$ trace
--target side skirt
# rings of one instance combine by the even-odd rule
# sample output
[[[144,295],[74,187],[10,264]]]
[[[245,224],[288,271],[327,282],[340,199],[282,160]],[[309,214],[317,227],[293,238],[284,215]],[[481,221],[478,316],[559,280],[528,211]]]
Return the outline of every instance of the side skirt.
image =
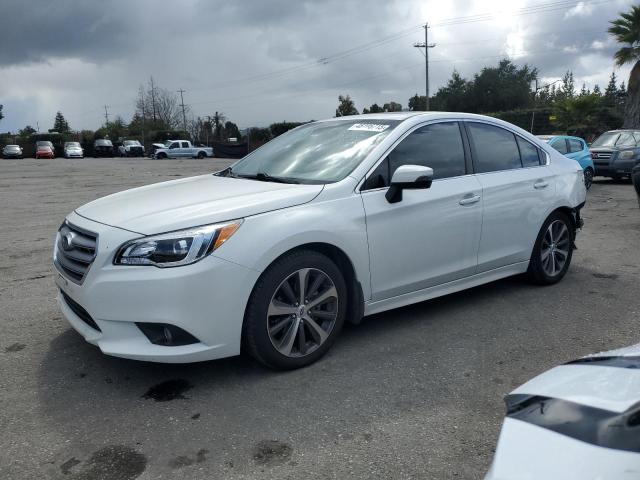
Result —
[[[526,272],[529,265],[529,261],[525,261],[505,266],[485,272],[467,277],[443,284],[409,293],[374,302],[365,303],[365,316],[424,301],[453,293],[511,276],[520,274]]]

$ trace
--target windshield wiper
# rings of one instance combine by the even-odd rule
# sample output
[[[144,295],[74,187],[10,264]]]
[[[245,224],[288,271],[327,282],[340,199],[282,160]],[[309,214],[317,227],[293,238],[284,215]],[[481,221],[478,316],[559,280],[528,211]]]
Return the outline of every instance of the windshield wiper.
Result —
[[[296,179],[285,177],[272,176],[264,172],[259,172],[254,175],[237,175],[238,177],[257,180],[260,181],[279,183],[292,184],[299,184],[300,182]]]
[[[228,167],[216,173],[213,175],[219,176],[226,177],[239,178],[237,177],[239,176],[232,172],[232,167]]]

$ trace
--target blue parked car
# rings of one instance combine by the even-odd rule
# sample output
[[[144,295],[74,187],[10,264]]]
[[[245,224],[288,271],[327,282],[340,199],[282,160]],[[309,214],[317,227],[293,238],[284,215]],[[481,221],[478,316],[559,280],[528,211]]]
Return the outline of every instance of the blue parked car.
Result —
[[[580,164],[584,172],[585,187],[589,189],[593,180],[595,169],[587,143],[582,139],[578,137],[562,135],[537,135],[538,138],[548,143],[553,148],[567,157],[575,160]]]

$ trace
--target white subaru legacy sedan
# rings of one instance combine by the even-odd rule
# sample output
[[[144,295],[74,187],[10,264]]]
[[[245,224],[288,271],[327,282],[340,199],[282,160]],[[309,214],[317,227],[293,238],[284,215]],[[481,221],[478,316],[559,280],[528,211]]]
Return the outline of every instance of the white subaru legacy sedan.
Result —
[[[193,362],[237,355],[243,350],[270,367],[288,369],[310,364],[326,353],[347,321],[358,323],[364,316],[433,298],[524,272],[537,284],[553,284],[563,278],[569,267],[586,194],[581,167],[518,127],[489,117],[457,113],[410,113],[342,117],[306,124],[281,135],[223,171],[136,188],[101,198],[78,208],[67,217],[58,232],[54,250],[59,305],[65,317],[83,337],[109,355],[158,362]]]

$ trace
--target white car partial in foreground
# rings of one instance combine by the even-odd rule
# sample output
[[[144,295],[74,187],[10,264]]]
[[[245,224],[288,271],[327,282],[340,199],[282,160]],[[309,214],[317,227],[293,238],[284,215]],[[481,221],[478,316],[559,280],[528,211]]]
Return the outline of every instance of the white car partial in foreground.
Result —
[[[566,480],[634,480],[640,478],[640,344],[634,346],[586,357],[549,370],[521,386],[505,398],[507,412],[492,466],[485,480],[561,479]]]
[[[278,368],[298,368],[317,360],[328,350],[346,321],[358,323],[363,316],[426,300],[527,271],[535,282],[548,285],[559,281],[568,270],[586,194],[581,167],[523,130],[502,121],[478,115],[433,112],[351,116],[306,124],[283,134],[221,172],[145,186],[101,198],[72,211],[58,231],[54,252],[60,308],[73,327],[88,341],[110,355],[159,362],[191,362],[238,355],[242,348],[264,364]]]

